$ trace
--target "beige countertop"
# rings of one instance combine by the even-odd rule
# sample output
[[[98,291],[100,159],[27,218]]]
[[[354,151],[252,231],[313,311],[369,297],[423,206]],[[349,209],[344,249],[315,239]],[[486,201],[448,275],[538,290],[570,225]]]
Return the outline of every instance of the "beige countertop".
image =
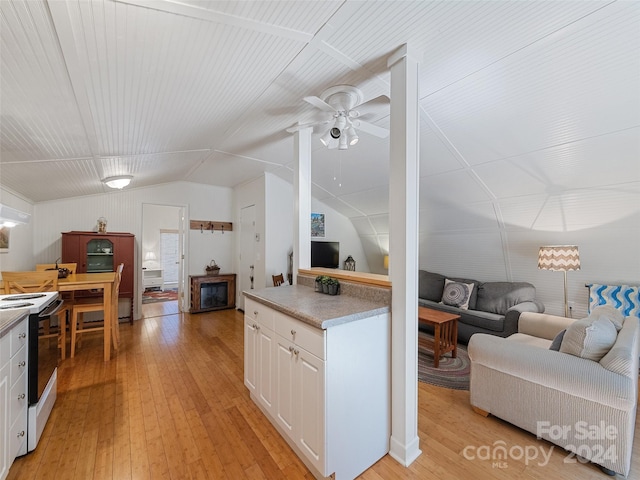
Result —
[[[14,310],[0,311],[0,337],[2,337],[17,323],[25,317],[29,315],[28,309],[16,309]]]
[[[316,328],[325,329],[341,324],[366,318],[390,312],[390,306],[383,303],[347,295],[329,295],[315,292],[313,288],[297,285],[285,285],[278,287],[271,287],[258,290],[243,291],[246,297],[300,320]]]

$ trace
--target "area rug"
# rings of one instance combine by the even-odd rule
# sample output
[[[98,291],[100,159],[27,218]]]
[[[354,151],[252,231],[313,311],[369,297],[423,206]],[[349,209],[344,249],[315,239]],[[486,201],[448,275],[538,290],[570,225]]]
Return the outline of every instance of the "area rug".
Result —
[[[462,390],[469,390],[470,361],[465,345],[458,344],[457,351],[457,358],[452,358],[451,352],[441,356],[438,368],[434,368],[434,357],[433,352],[425,348],[418,347],[418,380],[422,382],[451,389]],[[420,331],[418,336],[424,336],[433,340],[433,336]]]
[[[163,290],[165,291],[158,290],[144,291],[142,298],[142,304],[161,302],[172,301],[176,301],[178,298],[178,293],[177,289],[172,289],[168,290]]]

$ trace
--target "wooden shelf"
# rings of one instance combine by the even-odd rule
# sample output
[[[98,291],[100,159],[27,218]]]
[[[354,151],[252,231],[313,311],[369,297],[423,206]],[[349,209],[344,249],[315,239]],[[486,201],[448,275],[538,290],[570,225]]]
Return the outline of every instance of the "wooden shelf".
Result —
[[[322,268],[316,267],[309,269],[299,269],[299,274],[309,275],[313,276],[324,275],[354,283],[379,286],[380,287],[391,288],[391,284],[388,275],[383,275],[363,272],[340,270],[341,269]]]

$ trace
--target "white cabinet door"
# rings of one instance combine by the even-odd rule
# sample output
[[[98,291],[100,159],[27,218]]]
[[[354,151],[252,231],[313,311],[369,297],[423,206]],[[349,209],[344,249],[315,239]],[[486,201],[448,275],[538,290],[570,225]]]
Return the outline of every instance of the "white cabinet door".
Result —
[[[245,323],[244,332],[244,384],[249,389],[252,394],[255,394],[257,387],[257,327],[256,323],[252,318],[245,316],[244,325]]]
[[[303,452],[320,472],[325,473],[325,381],[324,376],[326,363],[303,349],[299,348],[294,352],[296,365],[295,402],[298,411],[295,432],[297,443]]]
[[[273,383],[272,379],[274,367],[273,368],[274,358],[274,333],[269,329],[258,323],[258,330],[256,334],[257,340],[257,357],[257,396],[264,409],[271,413],[273,409]]]
[[[295,441],[294,433],[295,415],[295,398],[294,394],[295,382],[295,373],[294,348],[292,343],[276,334],[276,343],[275,347],[276,351],[274,379],[275,400],[274,401],[274,416],[277,422],[292,440]]]

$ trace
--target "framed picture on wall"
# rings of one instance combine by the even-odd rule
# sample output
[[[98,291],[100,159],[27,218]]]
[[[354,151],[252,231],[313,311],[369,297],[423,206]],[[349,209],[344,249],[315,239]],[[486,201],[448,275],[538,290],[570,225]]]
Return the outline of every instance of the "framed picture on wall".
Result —
[[[0,253],[8,253],[9,251],[10,228],[8,227],[0,227]]]
[[[318,213],[311,213],[311,237],[325,237],[325,215]]]

